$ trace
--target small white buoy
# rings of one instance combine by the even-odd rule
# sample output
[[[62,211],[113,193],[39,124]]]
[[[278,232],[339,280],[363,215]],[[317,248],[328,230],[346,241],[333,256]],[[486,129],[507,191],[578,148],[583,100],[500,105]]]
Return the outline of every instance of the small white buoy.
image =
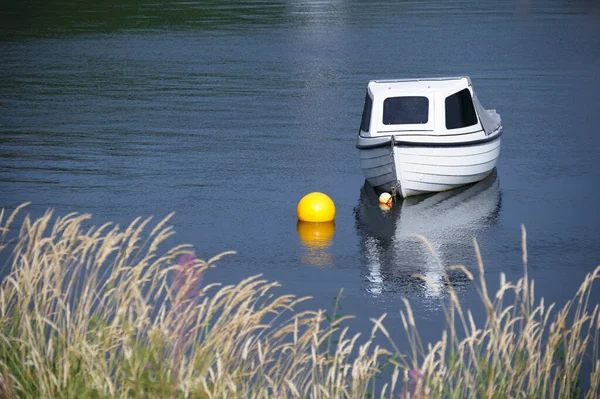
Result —
[[[384,192],[379,196],[379,202],[380,204],[384,204],[391,207],[393,199],[390,193]]]

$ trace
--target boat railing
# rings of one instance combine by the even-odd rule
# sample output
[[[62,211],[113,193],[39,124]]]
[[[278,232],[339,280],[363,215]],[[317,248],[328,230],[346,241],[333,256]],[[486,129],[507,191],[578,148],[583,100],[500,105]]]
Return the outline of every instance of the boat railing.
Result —
[[[372,82],[379,83],[389,83],[412,82],[433,81],[437,81],[460,80],[466,78],[471,84],[469,76],[456,76],[452,77],[443,77],[421,78],[396,79],[382,79],[372,80]]]

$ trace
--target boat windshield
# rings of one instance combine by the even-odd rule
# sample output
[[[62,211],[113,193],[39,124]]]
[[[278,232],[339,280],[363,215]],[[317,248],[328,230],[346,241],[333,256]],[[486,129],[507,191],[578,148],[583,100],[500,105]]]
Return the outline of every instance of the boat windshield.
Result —
[[[364,104],[361,122],[360,130],[362,131],[369,132],[370,123],[371,119],[372,104],[372,100],[367,91]]]
[[[385,99],[383,106],[383,121],[384,125],[415,124],[425,124],[428,122],[429,106],[429,100],[427,97],[417,96],[404,96],[402,97],[392,97]]]
[[[446,97],[445,102],[445,114],[446,127],[448,130],[468,127],[477,124],[478,120],[472,100],[470,91],[466,88],[450,96]]]

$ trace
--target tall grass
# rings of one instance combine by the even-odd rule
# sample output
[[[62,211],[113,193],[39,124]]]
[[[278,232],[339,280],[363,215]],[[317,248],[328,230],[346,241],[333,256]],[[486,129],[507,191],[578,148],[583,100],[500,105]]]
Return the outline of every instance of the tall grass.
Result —
[[[470,312],[462,308],[456,294],[450,289],[445,307],[447,326],[438,342],[425,345],[420,339],[408,301],[401,313],[411,350],[402,354],[382,322],[386,315],[374,320],[371,335],[364,337],[350,332],[344,322],[349,316],[337,317],[324,311],[298,311],[296,305],[308,299],[275,294],[277,284],[253,275],[235,285],[203,285],[202,274],[229,253],[223,253],[207,261],[197,260],[190,245],[182,245],[163,251],[164,241],[174,233],[166,218],[153,225],[151,219],[137,219],[123,229],[116,225],[90,226],[89,214],[74,214],[53,218],[51,210],[34,220],[26,216],[10,247],[6,241],[19,208],[8,216],[0,212],[0,249],[9,252],[9,270],[0,285],[0,397],[161,397],[226,398],[299,397],[325,398],[402,397],[574,397],[581,394],[582,379],[588,378],[586,397],[597,397],[600,380],[600,362],[598,358],[599,312],[597,303],[590,311],[589,299],[592,282],[600,276],[600,267],[588,275],[573,299],[558,310],[534,300],[533,283],[526,275],[514,285],[501,277],[501,288],[493,298],[488,294],[481,259],[475,242],[479,265],[478,287],[489,317],[478,328]],[[376,333],[389,337],[389,349],[375,345]],[[591,364],[589,375],[582,375],[583,362]],[[523,236],[525,265],[528,260]],[[472,278],[467,268],[457,267]]]
[[[405,301],[405,310],[401,312],[402,321],[413,351],[411,359],[420,359],[414,364],[424,376],[421,391],[432,397],[472,397],[503,398],[508,397],[547,398],[598,397],[600,380],[600,361],[598,350],[600,327],[599,303],[589,304],[593,280],[600,278],[600,266],[586,276],[575,296],[558,310],[554,304],[546,305],[543,298],[536,302],[534,295],[534,282],[528,278],[526,232],[522,227],[522,245],[524,276],[515,283],[507,282],[504,273],[500,273],[500,288],[492,297],[488,292],[482,258],[476,239],[474,245],[478,267],[478,291],[487,315],[484,325],[478,327],[470,310],[464,309],[454,291],[449,289],[449,305],[443,305],[447,328],[439,341],[424,348],[420,340],[409,303]],[[450,268],[459,269],[473,281],[474,277],[464,266],[455,266]],[[582,374],[581,369],[585,361],[590,367],[587,375]],[[582,386],[588,383],[587,392],[583,392]]]

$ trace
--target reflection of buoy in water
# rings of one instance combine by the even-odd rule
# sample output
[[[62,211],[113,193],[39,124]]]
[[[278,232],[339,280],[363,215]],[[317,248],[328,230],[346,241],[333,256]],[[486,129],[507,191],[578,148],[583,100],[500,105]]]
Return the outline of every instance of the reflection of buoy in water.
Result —
[[[301,242],[306,251],[301,258],[303,262],[319,266],[325,266],[333,263],[332,256],[326,250],[332,245],[335,228],[335,224],[333,221],[325,222],[309,222],[297,221],[297,231]]]
[[[379,196],[379,203],[382,205],[386,205],[387,207],[391,207],[393,199],[390,193],[384,192]]]
[[[335,222],[332,221],[328,222],[308,222],[298,221],[297,226],[297,230],[300,240],[305,246],[313,248],[325,248],[331,245],[333,236],[335,231]]]
[[[391,210],[391,206],[389,206],[385,203],[380,203],[379,206],[380,209],[384,211],[388,211]]]
[[[336,211],[333,201],[325,194],[318,192],[313,192],[304,196],[297,205],[297,214],[298,220],[306,222],[329,222],[334,220]]]

